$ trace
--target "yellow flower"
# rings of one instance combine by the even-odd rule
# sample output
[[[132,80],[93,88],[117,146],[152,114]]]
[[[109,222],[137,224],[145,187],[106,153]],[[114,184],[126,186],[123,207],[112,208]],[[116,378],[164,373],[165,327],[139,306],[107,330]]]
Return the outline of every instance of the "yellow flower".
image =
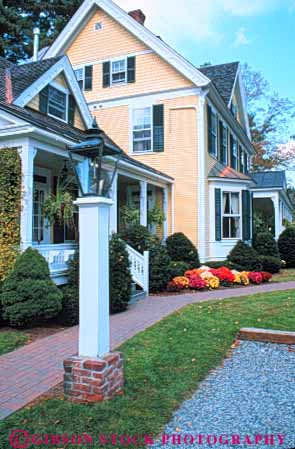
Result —
[[[242,282],[242,278],[240,273],[233,274],[235,275],[234,283],[241,284]]]
[[[188,288],[189,286],[189,279],[187,277],[183,276],[178,276],[173,279],[173,283],[177,286],[180,286],[184,288]]]
[[[246,286],[249,285],[250,282],[248,277],[248,273],[246,272],[242,272],[241,274],[240,272],[241,283]]]
[[[218,278],[214,276],[210,278],[209,277],[208,282],[209,288],[214,289],[218,289],[220,285],[220,282]]]
[[[210,279],[215,277],[212,273],[208,271],[205,271],[201,273],[200,276],[203,280],[210,280]]]

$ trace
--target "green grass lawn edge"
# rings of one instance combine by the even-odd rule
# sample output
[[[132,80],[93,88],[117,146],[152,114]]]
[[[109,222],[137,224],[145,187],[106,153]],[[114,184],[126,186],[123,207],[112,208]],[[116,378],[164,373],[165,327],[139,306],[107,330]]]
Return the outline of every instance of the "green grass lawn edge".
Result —
[[[0,332],[0,356],[15,350],[24,345],[28,342],[29,338],[28,336],[23,333],[19,331],[7,331],[3,332]]]
[[[295,291],[291,290],[209,302],[189,305],[169,316],[153,326],[137,335],[118,348],[124,353],[125,385],[125,395],[111,401],[88,406],[75,404],[59,399],[52,399],[36,405],[29,409],[23,409],[0,423],[0,447],[6,449],[9,445],[9,435],[13,429],[24,429],[31,433],[46,434],[80,434],[87,433],[97,438],[98,434],[158,435],[182,402],[190,397],[200,383],[211,370],[219,366],[226,355],[241,327],[259,327],[295,331]],[[121,447],[120,445],[102,444],[96,438],[93,448]],[[78,445],[85,449],[90,446]],[[41,444],[40,448],[48,447]]]

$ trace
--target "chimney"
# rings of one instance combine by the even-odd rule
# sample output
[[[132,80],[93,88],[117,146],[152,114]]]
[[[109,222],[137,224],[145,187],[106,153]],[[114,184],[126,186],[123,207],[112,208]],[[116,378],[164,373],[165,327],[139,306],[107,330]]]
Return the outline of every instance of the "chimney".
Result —
[[[12,87],[11,70],[8,68],[6,68],[5,71],[5,99],[7,104],[12,104],[13,100],[13,91]]]
[[[39,45],[40,33],[40,29],[36,27],[36,28],[33,29],[34,39],[33,59],[34,62],[38,61]]]
[[[146,17],[143,12],[139,9],[128,12],[128,13],[132,18],[142,25],[144,25]]]

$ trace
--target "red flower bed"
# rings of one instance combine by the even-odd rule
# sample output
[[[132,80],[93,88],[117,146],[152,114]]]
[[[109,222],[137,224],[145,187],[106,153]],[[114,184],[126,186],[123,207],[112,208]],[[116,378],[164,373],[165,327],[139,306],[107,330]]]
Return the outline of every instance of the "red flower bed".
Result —
[[[207,282],[200,277],[201,276],[195,275],[191,275],[189,279],[189,286],[191,289],[195,289],[200,290],[205,289],[207,286]]]
[[[248,275],[249,281],[255,284],[261,284],[263,281],[263,277],[261,272],[250,272]]]
[[[265,282],[269,282],[272,278],[272,274],[268,272],[261,272],[262,277],[262,281]]]
[[[226,267],[220,267],[222,268],[215,269],[211,269],[210,271],[214,276],[218,277],[222,284],[223,282],[230,283],[234,283],[235,279],[235,277],[231,270]]]

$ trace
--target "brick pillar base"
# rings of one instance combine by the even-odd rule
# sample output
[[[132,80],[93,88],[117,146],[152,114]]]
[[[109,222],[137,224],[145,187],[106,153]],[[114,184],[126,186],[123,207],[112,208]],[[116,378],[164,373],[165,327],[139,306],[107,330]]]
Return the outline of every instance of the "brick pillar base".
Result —
[[[113,396],[123,394],[123,387],[124,383],[123,372],[123,360],[122,353],[116,352],[107,355],[100,359],[91,359],[84,357],[74,356],[64,361],[64,391],[67,398],[73,401],[82,403],[97,402],[112,398]]]

